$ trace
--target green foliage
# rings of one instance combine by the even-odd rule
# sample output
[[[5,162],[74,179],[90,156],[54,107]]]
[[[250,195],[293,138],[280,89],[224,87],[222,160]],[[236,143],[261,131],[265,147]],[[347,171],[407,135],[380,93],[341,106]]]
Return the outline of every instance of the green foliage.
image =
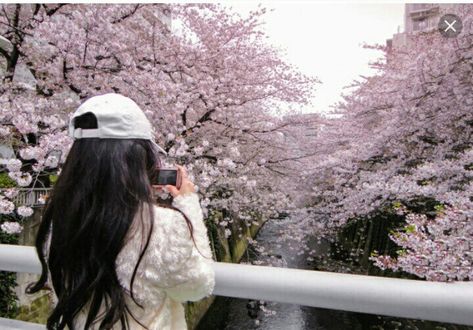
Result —
[[[431,180],[425,179],[423,180],[419,180],[418,179],[417,184],[421,186],[425,186],[431,184],[432,182]]]
[[[410,224],[404,227],[404,231],[407,233],[412,233],[416,231],[416,226],[414,224]]]
[[[397,201],[395,202],[393,202],[392,205],[393,209],[400,209],[398,208],[402,207],[403,204],[401,202]]]
[[[396,252],[398,256],[403,256],[408,252],[404,249],[399,249],[401,250],[397,250]]]
[[[14,318],[16,316],[18,309],[17,302],[17,298],[15,293],[13,289],[16,284],[16,273],[2,271],[0,274],[0,317],[10,318]],[[0,230],[0,244],[18,244],[18,235],[14,235],[8,234]],[[15,221],[9,216],[4,216],[0,216],[0,224],[6,221]]]
[[[5,272],[1,271],[0,274],[0,317],[9,318],[13,318],[17,315],[18,308],[15,291],[14,293],[13,289],[16,284],[16,274],[11,272]]]
[[[4,172],[2,173],[0,173],[0,188],[11,188],[16,186],[16,182],[8,176],[8,173]]]
[[[58,176],[56,174],[53,174],[49,175],[49,179],[52,186],[53,185],[57,182]]]
[[[437,204],[439,205],[435,205],[434,208],[437,214],[438,215],[444,214],[443,213],[445,209],[445,206],[441,204]]]

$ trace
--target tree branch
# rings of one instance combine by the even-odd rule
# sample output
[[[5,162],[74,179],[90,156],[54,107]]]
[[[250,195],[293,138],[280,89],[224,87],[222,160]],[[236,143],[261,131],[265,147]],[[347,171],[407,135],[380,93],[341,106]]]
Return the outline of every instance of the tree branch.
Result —
[[[67,5],[68,4],[59,4],[57,7],[49,9],[47,5],[45,4],[43,4],[43,8],[44,8],[47,15],[50,16],[54,15],[59,9]]]
[[[120,23],[121,22],[125,20],[130,17],[136,13],[138,9],[142,7],[140,4],[136,4],[132,11],[128,13],[113,21],[112,20],[112,24]]]

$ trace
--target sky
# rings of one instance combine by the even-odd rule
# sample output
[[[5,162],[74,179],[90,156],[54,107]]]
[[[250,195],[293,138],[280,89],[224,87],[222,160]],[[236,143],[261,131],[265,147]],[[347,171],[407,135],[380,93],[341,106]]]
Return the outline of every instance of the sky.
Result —
[[[368,63],[382,55],[379,51],[361,48],[363,43],[374,44],[385,44],[387,39],[392,37],[398,30],[403,31],[404,3],[318,3],[291,1],[293,2],[278,2],[262,3],[263,7],[274,10],[268,11],[264,17],[265,24],[263,28],[269,37],[269,42],[274,45],[280,46],[286,49],[286,57],[288,61],[299,67],[300,71],[308,75],[316,76],[323,83],[317,85],[314,99],[311,106],[303,108],[302,112],[326,112],[330,110],[329,106],[340,100],[341,93],[345,91],[343,87],[348,85],[360,75],[372,75],[375,71],[369,67]],[[227,1],[226,5],[243,15],[257,8],[258,2],[235,2]]]

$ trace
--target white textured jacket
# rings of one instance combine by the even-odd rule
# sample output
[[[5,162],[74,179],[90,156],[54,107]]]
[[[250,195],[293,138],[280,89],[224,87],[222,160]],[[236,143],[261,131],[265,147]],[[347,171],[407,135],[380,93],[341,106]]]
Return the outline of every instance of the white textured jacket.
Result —
[[[127,235],[128,241],[116,259],[116,269],[119,280],[126,293],[127,304],[135,317],[150,330],[183,330],[187,328],[182,302],[189,301],[196,301],[208,296],[213,292],[215,281],[215,274],[212,267],[213,259],[201,208],[197,193],[188,193],[174,198],[172,205],[182,211],[192,221],[194,238],[198,251],[191,240],[189,229],[183,216],[177,211],[153,205],[155,215],[153,233],[150,240],[149,245],[137,271],[133,286],[134,298],[145,308],[142,309],[134,303],[129,295],[130,281],[142,247],[142,232],[139,228],[139,211],[135,217],[132,227]],[[87,317],[88,309],[84,308],[74,320],[75,329],[83,330]],[[131,329],[144,329],[128,315]],[[150,221],[148,210],[144,209],[142,213],[144,223]],[[121,323],[117,322],[113,329],[121,329]],[[90,329],[98,329],[99,321]],[[98,315],[103,311],[103,305]],[[143,235],[148,235],[145,230]]]

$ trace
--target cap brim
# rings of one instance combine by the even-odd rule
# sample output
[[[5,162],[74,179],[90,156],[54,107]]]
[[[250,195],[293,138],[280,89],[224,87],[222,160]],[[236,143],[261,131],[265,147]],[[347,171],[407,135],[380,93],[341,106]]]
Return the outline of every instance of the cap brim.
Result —
[[[157,150],[165,155],[167,155],[167,152],[160,146],[156,143],[157,142],[152,141],[153,145],[157,148]]]

